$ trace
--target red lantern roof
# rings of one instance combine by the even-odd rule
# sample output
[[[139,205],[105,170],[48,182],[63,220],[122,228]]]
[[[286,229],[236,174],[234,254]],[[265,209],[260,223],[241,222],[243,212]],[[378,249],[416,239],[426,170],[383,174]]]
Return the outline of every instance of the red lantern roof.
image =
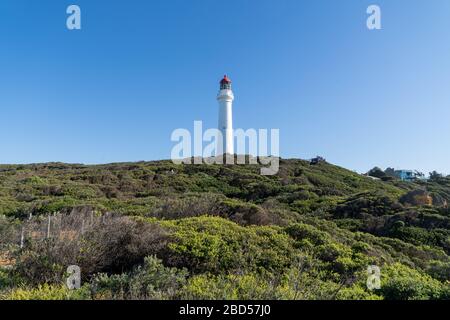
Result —
[[[224,75],[224,77],[220,82],[220,84],[231,83],[232,81],[226,76],[228,75]]]

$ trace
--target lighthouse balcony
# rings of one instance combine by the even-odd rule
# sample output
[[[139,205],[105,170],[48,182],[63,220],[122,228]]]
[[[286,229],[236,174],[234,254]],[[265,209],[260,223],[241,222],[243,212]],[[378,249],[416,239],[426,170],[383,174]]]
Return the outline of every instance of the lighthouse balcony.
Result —
[[[218,100],[234,100],[234,95],[232,91],[233,90],[226,89],[220,90],[217,97]]]

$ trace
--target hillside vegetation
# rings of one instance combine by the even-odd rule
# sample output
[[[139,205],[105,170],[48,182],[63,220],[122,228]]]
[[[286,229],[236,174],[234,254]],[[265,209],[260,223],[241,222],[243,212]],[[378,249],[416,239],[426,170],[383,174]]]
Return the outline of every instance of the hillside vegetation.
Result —
[[[0,165],[0,298],[7,299],[450,299],[450,210],[447,204],[450,200],[450,177],[435,176],[429,181],[405,182],[395,179],[373,179],[324,162],[313,165],[305,160],[281,160],[279,173],[274,176],[261,176],[257,165],[176,165],[169,161],[129,163],[89,166],[57,163],[22,165]],[[81,267],[83,288],[71,291],[65,287],[66,267],[74,264]],[[367,268],[370,264],[381,267],[381,289],[367,289]]]

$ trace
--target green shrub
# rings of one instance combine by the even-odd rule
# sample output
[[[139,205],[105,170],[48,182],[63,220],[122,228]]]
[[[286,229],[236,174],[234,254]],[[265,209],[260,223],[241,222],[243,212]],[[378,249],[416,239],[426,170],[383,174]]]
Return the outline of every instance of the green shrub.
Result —
[[[143,265],[136,267],[132,272],[112,275],[100,274],[95,277],[92,282],[93,291],[96,298],[107,299],[154,299],[163,300],[176,298],[179,293],[180,288],[184,285],[187,275],[187,271],[174,268],[168,268],[163,265],[162,261],[153,256],[145,257]]]
[[[329,237],[327,233],[323,232],[312,226],[302,223],[298,223],[288,226],[290,227],[285,228],[286,232],[294,239],[298,241],[305,239],[309,240],[312,244],[317,245],[321,245],[329,241]]]
[[[381,270],[381,288],[379,291],[387,300],[417,300],[440,299],[444,298],[448,293],[448,287],[430,276],[418,271],[405,266],[399,263],[395,263],[395,264],[383,267]]]
[[[29,288],[25,287],[21,288],[16,288],[0,297],[1,299],[8,300],[89,300],[90,296],[89,287],[84,285],[82,288],[74,290],[69,290],[66,286],[62,285],[56,285],[42,284],[35,288]]]
[[[181,294],[183,299],[192,300],[261,300],[274,298],[274,293],[270,283],[266,281],[260,276],[254,274],[238,275],[222,275],[202,274],[191,277],[183,288]]]
[[[168,260],[171,265],[182,267],[186,267],[194,272],[219,272],[244,269],[251,271],[261,269],[270,270],[281,270],[290,264],[290,260],[293,254],[293,242],[282,230],[272,227],[243,227],[224,219],[216,217],[198,217],[178,220],[162,224],[171,227],[173,240],[168,246]]]
[[[368,292],[369,291],[365,288],[361,286],[357,285],[351,287],[342,289],[337,293],[336,298],[338,300],[381,300],[384,298],[374,293]]]

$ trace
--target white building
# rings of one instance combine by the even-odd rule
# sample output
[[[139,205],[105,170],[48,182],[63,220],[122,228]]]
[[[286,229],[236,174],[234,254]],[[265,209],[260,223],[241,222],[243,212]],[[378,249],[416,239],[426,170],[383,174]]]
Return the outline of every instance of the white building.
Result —
[[[234,96],[231,87],[231,81],[226,74],[220,82],[220,90],[218,94],[217,98],[219,105],[219,119],[218,128],[222,134],[223,140],[222,146],[218,145],[217,151],[217,155],[228,154],[234,154],[234,135],[233,128],[232,111],[232,107]]]

